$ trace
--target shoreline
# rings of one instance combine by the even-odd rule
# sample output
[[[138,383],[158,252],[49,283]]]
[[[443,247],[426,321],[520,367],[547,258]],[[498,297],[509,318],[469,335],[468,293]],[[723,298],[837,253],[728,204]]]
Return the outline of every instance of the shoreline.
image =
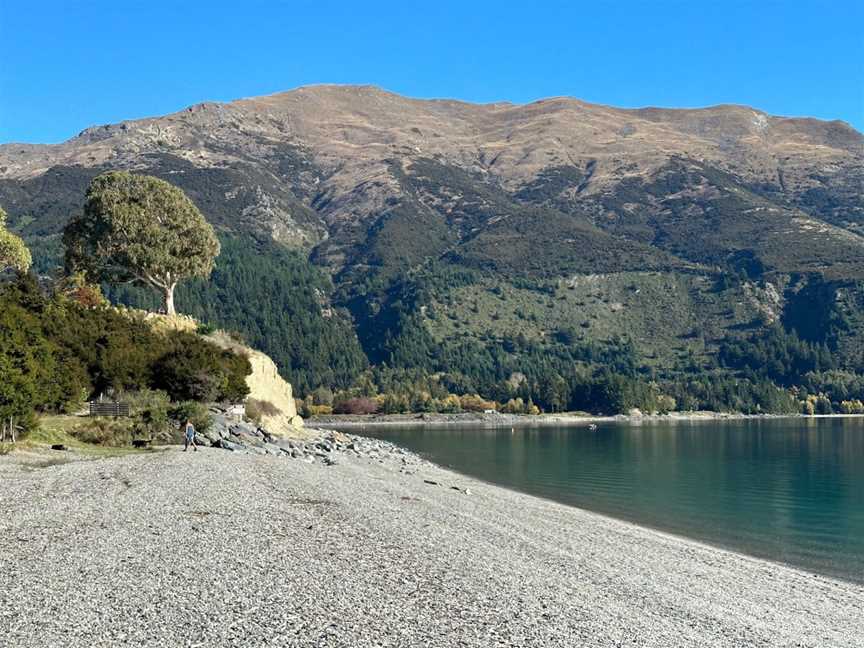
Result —
[[[681,422],[802,419],[864,419],[864,414],[830,414],[814,415],[792,414],[738,414],[707,411],[653,415],[615,415],[611,416],[569,413],[556,414],[522,415],[495,413],[461,413],[457,414],[423,413],[411,414],[331,415],[315,416],[304,420],[311,427],[343,430],[383,427],[451,427],[478,426],[492,428],[522,428],[552,426],[584,426],[600,423],[628,423],[633,424],[663,422]]]
[[[209,449],[185,454],[178,450],[51,465],[34,464],[31,457],[0,456],[0,475],[9,496],[0,525],[0,627],[10,627],[10,645],[110,645],[124,641],[146,646],[204,643],[208,645],[372,646],[607,645],[739,647],[800,644],[851,648],[864,632],[864,619],[854,613],[864,605],[864,586],[739,553],[498,486],[445,469],[385,443],[380,456],[341,453],[335,465]],[[51,497],[43,488],[50,479]]]

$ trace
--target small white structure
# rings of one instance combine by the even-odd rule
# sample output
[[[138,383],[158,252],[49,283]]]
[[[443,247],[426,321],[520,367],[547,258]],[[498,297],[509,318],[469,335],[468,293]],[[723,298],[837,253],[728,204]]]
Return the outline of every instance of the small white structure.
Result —
[[[230,406],[226,412],[227,415],[238,418],[243,418],[246,412],[245,409],[245,402],[242,403],[234,404]]]

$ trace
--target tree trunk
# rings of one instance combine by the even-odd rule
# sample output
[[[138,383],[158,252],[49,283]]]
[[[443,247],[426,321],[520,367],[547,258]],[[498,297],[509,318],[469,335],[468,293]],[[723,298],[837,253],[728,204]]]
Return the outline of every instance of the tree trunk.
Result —
[[[165,312],[169,315],[175,315],[176,313],[174,302],[174,291],[176,284],[172,284],[164,289],[164,306]]]

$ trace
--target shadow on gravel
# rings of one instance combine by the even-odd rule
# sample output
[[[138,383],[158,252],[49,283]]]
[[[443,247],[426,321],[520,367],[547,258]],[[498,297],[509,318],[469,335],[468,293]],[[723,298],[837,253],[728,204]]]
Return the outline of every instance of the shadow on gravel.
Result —
[[[75,459],[62,457],[56,457],[58,458],[53,458],[41,460],[24,462],[21,463],[21,470],[28,472],[32,472],[54,466],[68,464],[76,461]]]

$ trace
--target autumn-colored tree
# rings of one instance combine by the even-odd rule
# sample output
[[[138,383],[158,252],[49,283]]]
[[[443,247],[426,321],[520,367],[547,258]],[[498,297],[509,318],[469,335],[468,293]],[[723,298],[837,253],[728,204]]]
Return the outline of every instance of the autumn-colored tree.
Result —
[[[26,273],[30,268],[32,261],[30,252],[24,243],[21,238],[10,232],[6,228],[6,224],[7,216],[4,210],[0,207],[0,272],[10,269],[16,270],[22,273]]]
[[[72,218],[64,233],[67,272],[85,271],[90,279],[115,283],[135,283],[150,286],[162,293],[164,309],[169,314],[175,314],[174,291],[177,283],[189,277],[208,277],[221,248],[212,227],[182,190],[158,178],[125,172],[113,171],[96,177],[89,186],[83,212]]]
[[[484,399],[476,394],[468,394],[460,396],[460,404],[462,410],[470,412],[483,412],[487,410],[498,410],[498,405],[496,402]]]
[[[333,407],[333,412],[340,414],[364,415],[376,413],[379,409],[379,404],[374,398],[364,397],[357,397],[337,402]]]
[[[95,308],[108,305],[108,301],[103,295],[100,286],[97,284],[90,283],[86,280],[86,276],[82,271],[67,275],[56,285],[55,290],[57,294],[61,295],[86,308]]]

